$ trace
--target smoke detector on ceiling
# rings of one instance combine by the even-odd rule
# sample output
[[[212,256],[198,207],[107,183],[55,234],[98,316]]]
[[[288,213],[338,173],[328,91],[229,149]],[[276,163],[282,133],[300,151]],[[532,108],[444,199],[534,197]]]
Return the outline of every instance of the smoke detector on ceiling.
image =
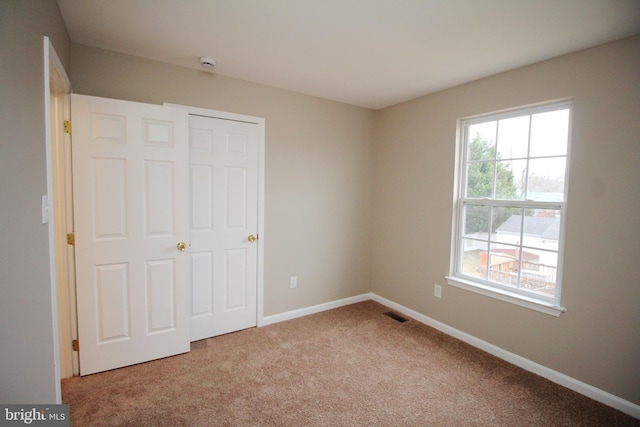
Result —
[[[199,58],[200,64],[201,66],[204,70],[212,72],[215,66],[216,66],[216,62],[214,58],[208,57],[203,56]]]

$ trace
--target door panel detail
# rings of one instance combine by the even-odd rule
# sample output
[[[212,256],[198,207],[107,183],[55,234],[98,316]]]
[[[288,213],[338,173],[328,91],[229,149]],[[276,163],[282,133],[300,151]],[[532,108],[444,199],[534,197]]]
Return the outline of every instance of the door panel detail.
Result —
[[[212,167],[204,165],[191,165],[191,230],[209,231],[212,229],[213,211],[212,195],[213,195]]]
[[[126,120],[125,116],[101,114],[92,114],[92,142],[97,143],[126,144]]]
[[[148,261],[146,264],[146,283],[147,291],[148,333],[155,333],[173,329],[175,325],[175,262],[171,259],[163,260]]]
[[[145,203],[145,231],[147,236],[174,236],[174,190],[173,186],[174,178],[173,162],[161,161],[144,161],[145,173],[145,181],[144,185]]]
[[[245,168],[225,168],[226,195],[225,206],[226,204],[225,228],[228,230],[242,230],[247,229],[247,172]]]
[[[197,150],[212,152],[213,150],[213,131],[208,129],[202,129],[190,128],[190,149],[194,151],[199,151]]]
[[[212,288],[210,285],[213,280],[212,272],[213,272],[213,255],[211,251],[205,252],[191,253],[191,270],[193,287],[192,290],[192,305],[191,316],[193,317],[212,314]]]
[[[226,135],[226,152],[232,154],[239,154],[243,156],[247,154],[247,135],[241,134],[236,134],[230,133]]]
[[[174,133],[173,128],[173,123],[169,121],[162,121],[146,119],[144,121],[145,135],[145,144],[150,145],[169,148],[173,147],[173,137]]]
[[[124,338],[128,338],[130,329],[129,320],[130,316],[129,303],[129,273],[127,264],[108,265],[96,266],[96,283],[97,293],[96,310],[99,320],[99,334],[98,343],[104,343],[113,340],[120,340]]]
[[[125,159],[94,158],[93,163],[93,197],[94,231],[95,240],[105,239],[122,238],[127,238],[127,200],[126,196],[127,178],[127,165]]]
[[[247,288],[246,277],[246,250],[243,248],[225,251],[225,290],[226,298],[225,311],[233,310],[246,307],[246,292]]]

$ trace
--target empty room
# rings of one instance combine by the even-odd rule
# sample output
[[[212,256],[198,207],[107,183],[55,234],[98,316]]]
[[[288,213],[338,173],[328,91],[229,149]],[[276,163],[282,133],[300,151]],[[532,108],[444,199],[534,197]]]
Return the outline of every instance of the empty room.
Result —
[[[39,405],[68,405],[70,425],[640,425],[640,228],[636,222],[640,204],[640,2],[636,0],[402,0],[398,1],[226,0],[0,0],[1,97],[0,133],[1,229],[5,242],[0,251],[0,404],[23,414]]]

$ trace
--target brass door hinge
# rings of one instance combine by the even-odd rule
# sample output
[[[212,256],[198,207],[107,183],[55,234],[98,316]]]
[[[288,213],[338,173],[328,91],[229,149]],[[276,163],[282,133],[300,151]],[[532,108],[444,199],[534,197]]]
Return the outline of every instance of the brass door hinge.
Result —
[[[71,122],[70,120],[65,120],[64,123],[64,132],[68,134],[70,134],[72,133],[72,129]]]
[[[67,234],[67,241],[68,245],[75,245],[75,234],[72,232]]]
[[[72,342],[72,347],[73,351],[79,351],[79,340],[75,339]]]

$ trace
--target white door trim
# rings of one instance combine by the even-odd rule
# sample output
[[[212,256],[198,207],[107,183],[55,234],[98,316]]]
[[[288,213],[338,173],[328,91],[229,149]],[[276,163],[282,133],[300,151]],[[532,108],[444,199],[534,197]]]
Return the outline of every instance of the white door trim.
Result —
[[[253,123],[259,127],[258,154],[258,223],[257,274],[257,327],[264,326],[264,245],[265,240],[264,225],[264,199],[265,177],[265,118],[241,114],[220,111],[176,104],[168,103],[163,104],[167,106],[186,109],[190,115],[196,115],[221,119]]]
[[[61,305],[68,304],[65,297],[57,294],[57,262],[66,262],[66,257],[57,257],[56,246],[56,225],[54,221],[54,198],[60,196],[59,190],[54,188],[53,145],[53,138],[60,135],[53,135],[54,130],[51,125],[52,116],[51,105],[51,91],[54,90],[59,93],[66,94],[71,93],[71,83],[49,37],[43,36],[44,78],[45,133],[46,151],[46,165],[47,189],[46,204],[43,199],[43,221],[48,223],[49,258],[50,272],[50,284],[52,315],[52,335],[54,359],[55,398],[57,403],[62,403],[61,388],[61,363],[65,363],[65,369],[72,364],[72,360],[61,360],[60,351],[58,314],[59,297]]]

